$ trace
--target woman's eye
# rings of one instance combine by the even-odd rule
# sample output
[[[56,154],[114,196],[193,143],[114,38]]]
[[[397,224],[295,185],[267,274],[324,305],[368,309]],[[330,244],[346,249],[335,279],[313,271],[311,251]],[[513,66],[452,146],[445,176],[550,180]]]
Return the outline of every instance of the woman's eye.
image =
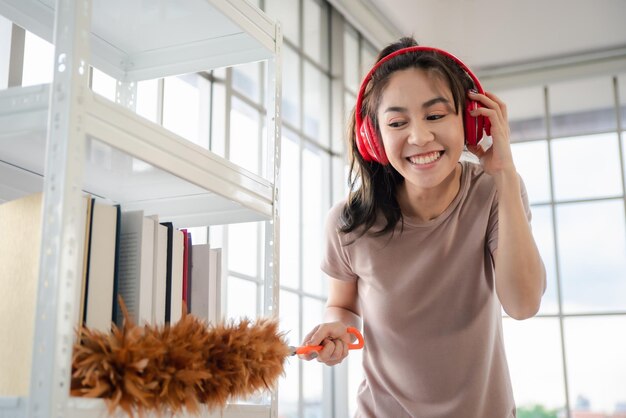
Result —
[[[434,114],[436,115],[431,115],[427,116],[426,120],[438,120],[444,117],[446,115],[442,114]]]
[[[401,121],[395,121],[397,122],[392,122],[388,123],[388,126],[392,128],[397,128],[402,126],[406,123]]]

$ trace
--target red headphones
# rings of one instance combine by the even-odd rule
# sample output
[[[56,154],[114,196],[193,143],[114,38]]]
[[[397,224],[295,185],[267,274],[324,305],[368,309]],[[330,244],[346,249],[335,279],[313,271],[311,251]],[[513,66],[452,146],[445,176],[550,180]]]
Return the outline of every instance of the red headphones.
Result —
[[[359,152],[365,161],[374,161],[386,166],[389,163],[381,141],[378,137],[374,124],[368,115],[363,121],[361,116],[363,97],[368,84],[376,70],[384,63],[399,55],[419,51],[429,51],[438,53],[455,61],[472,80],[478,93],[484,94],[484,91],[478,79],[464,63],[453,55],[443,50],[431,47],[419,46],[413,46],[398,50],[384,57],[376,63],[364,78],[358,93],[355,112],[356,124],[356,144]],[[463,113],[465,136],[467,145],[476,145],[482,138],[484,129],[490,134],[490,124],[488,119],[481,116],[475,117],[470,114],[471,110],[482,107],[480,103],[466,98],[466,106]]]

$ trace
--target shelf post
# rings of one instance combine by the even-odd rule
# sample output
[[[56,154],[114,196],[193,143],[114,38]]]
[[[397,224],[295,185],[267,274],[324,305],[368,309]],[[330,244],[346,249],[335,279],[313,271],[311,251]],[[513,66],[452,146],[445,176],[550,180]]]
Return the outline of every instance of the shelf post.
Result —
[[[82,274],[80,255],[83,247],[83,238],[79,236],[80,222],[85,222],[80,214],[85,141],[85,112],[83,103],[88,90],[90,21],[91,17],[91,0],[57,0],[54,28],[54,75],[51,90],[44,186],[43,224],[32,369],[27,411],[28,417],[65,417],[70,386],[72,346],[74,340],[73,329],[76,322],[74,306],[77,302],[76,288]]]

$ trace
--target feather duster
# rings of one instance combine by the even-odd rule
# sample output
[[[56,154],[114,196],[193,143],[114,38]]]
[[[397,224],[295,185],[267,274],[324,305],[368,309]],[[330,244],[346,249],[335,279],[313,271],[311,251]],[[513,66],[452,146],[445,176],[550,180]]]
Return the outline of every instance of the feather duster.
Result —
[[[138,326],[131,321],[122,300],[121,303],[125,319],[121,329],[113,325],[111,333],[105,333],[83,327],[78,330],[72,358],[71,395],[104,398],[111,414],[119,407],[130,416],[137,412],[141,415],[149,411],[161,413],[177,413],[184,409],[191,413],[199,413],[201,405],[206,405],[210,410],[224,407],[230,398],[247,397],[260,390],[272,388],[284,371],[284,363],[290,352],[283,333],[278,332],[278,322],[268,319],[259,319],[255,321],[244,319],[239,322],[222,322],[213,326],[192,315],[184,315],[175,325],[155,326],[148,325]]]

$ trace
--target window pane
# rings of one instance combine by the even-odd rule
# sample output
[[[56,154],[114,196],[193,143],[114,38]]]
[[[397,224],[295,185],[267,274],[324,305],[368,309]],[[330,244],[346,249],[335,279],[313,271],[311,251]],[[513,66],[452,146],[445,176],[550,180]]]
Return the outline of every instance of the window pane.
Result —
[[[551,142],[552,161],[553,166],[555,193],[555,200],[583,199],[587,198],[616,196],[622,194],[622,186],[620,176],[620,166],[617,133],[607,133],[580,137],[555,140]]]
[[[573,313],[599,311],[626,310],[626,281],[623,276],[626,269],[626,248],[623,200],[557,205],[557,232],[564,312]]]
[[[540,314],[551,314],[558,313],[558,297],[556,273],[556,269],[555,248],[551,208],[550,206],[532,206],[532,231],[546,269],[547,281],[547,286],[541,302]]]
[[[280,22],[283,35],[286,38],[295,45],[300,45],[299,35],[300,21],[300,1],[265,0],[265,10],[268,15],[274,19]]]
[[[363,350],[350,350],[347,360],[348,362],[348,409],[351,417],[355,415],[357,407],[357,402],[358,390],[363,380],[364,376],[362,363],[363,359]]]
[[[226,96],[224,83],[219,82],[214,82],[212,87],[211,126],[211,133],[210,150],[214,153],[222,157],[225,157],[225,145],[226,111]]]
[[[359,62],[359,52],[358,35],[356,31],[346,24],[346,29],[343,36],[344,46],[344,52],[343,56],[344,60],[344,80],[346,88],[357,94],[360,82],[361,82],[358,64]]]
[[[328,185],[327,187],[328,160],[310,150],[305,148],[303,155],[302,169],[303,175],[303,189],[307,192],[302,194],[302,215],[303,219],[302,226],[303,242],[305,246],[302,251],[306,254],[303,258],[303,291],[318,295],[325,294],[326,281],[319,267],[321,256],[322,241],[327,205]]]
[[[325,145],[330,143],[329,138],[330,134],[329,125],[330,108],[329,97],[330,90],[328,77],[312,65],[306,62],[304,63],[304,79],[306,82],[304,85],[304,133]]]
[[[282,89],[282,113],[283,121],[289,122],[297,128],[301,127],[300,126],[300,59],[294,51],[286,45],[283,46],[283,69],[282,74],[283,80]]]
[[[280,331],[286,333],[286,339],[289,345],[298,346],[302,343],[302,338],[301,331],[299,325],[299,296],[295,293],[288,291],[280,290],[280,304],[279,308],[280,326]]]
[[[257,287],[256,283],[246,280],[231,276],[228,278],[227,295],[227,317],[237,320],[245,318],[253,319],[257,317]]]
[[[137,87],[137,100],[136,113],[153,122],[158,122],[158,88],[159,80],[155,79],[153,80],[147,80],[138,82]]]
[[[365,43],[361,50],[361,68],[359,80],[359,84],[363,77],[368,73],[375,63],[375,60],[377,55],[377,51],[370,43]]]
[[[260,171],[260,140],[261,136],[260,125],[260,120],[261,116],[258,111],[243,102],[235,97],[232,97],[232,108],[230,116],[230,135],[229,160],[238,165],[256,174],[263,175]]]
[[[313,59],[324,68],[328,69],[328,59],[329,51],[328,38],[329,34],[328,21],[328,10],[325,2],[320,2],[320,0],[304,0],[304,14],[305,18],[303,22],[304,50],[307,55]]]
[[[36,85],[38,84],[51,83],[53,79],[54,66],[54,46],[41,38],[27,31],[26,30],[25,35],[24,57],[22,79],[22,86]]]
[[[168,77],[164,79],[163,126],[171,131],[196,144],[208,150],[208,111],[203,113],[203,108],[208,107],[210,91],[210,82],[196,74],[188,74],[174,77]]]
[[[281,286],[286,286],[295,289],[299,288],[300,246],[300,155],[299,146],[295,135],[283,128],[283,133],[281,153],[280,227],[281,234],[280,245],[280,280]]]
[[[559,326],[558,318],[535,318],[525,321],[517,321],[510,318],[503,318],[503,324],[504,338],[506,351],[516,404],[526,410],[532,410],[533,406],[540,405],[549,410],[564,410],[566,406],[563,366]]]
[[[253,63],[245,64],[234,66],[232,75],[233,79],[233,88],[246,96],[250,99],[256,102],[260,102],[261,92],[261,84],[260,80],[261,74],[261,65],[258,61]]]
[[[258,223],[252,222],[246,223],[232,224],[228,225],[228,269],[252,277],[257,277],[258,253]]]
[[[99,70],[96,68],[92,68],[92,76],[91,85],[92,91],[112,101],[116,102],[116,97],[117,81],[112,77]]]
[[[299,362],[303,361],[296,358],[288,358],[284,365],[285,374],[279,379],[278,398],[278,417],[283,418],[299,418],[298,411],[299,389]]]
[[[622,332],[626,327],[626,316],[608,317],[565,318],[564,323],[565,342],[567,350],[566,354],[568,373],[569,396],[574,412],[574,417],[583,415],[576,415],[578,411],[592,412],[599,414],[594,416],[623,416],[626,399],[626,361],[624,361],[624,349],[626,345],[626,333]],[[621,415],[602,415],[617,412],[619,408]]]
[[[626,129],[626,74],[621,74],[617,79],[617,83],[619,99],[619,103],[621,119],[622,129]]]
[[[616,129],[616,119],[612,79],[606,76],[601,78],[586,79],[556,84],[549,86],[549,101],[551,116],[551,131],[552,137],[560,137],[572,135],[586,134],[610,131]]]
[[[536,87],[534,88],[529,88],[509,90],[497,92],[498,97],[506,103],[508,116],[511,132],[511,140],[515,141],[537,139],[543,139],[547,137],[547,131],[545,119],[544,91],[542,87]]]
[[[515,165],[524,182],[527,190],[530,204],[550,202],[550,184],[547,141],[534,141],[532,142],[515,143],[511,144]]]
[[[321,408],[323,389],[323,365],[316,361],[305,361],[302,363],[303,369],[303,382],[305,382],[302,388],[303,392],[303,402],[311,408],[311,411],[318,411],[321,415]],[[322,322],[324,303],[321,301],[309,298],[303,298],[303,335],[307,334],[317,325]],[[312,416],[322,416],[315,412]]]

